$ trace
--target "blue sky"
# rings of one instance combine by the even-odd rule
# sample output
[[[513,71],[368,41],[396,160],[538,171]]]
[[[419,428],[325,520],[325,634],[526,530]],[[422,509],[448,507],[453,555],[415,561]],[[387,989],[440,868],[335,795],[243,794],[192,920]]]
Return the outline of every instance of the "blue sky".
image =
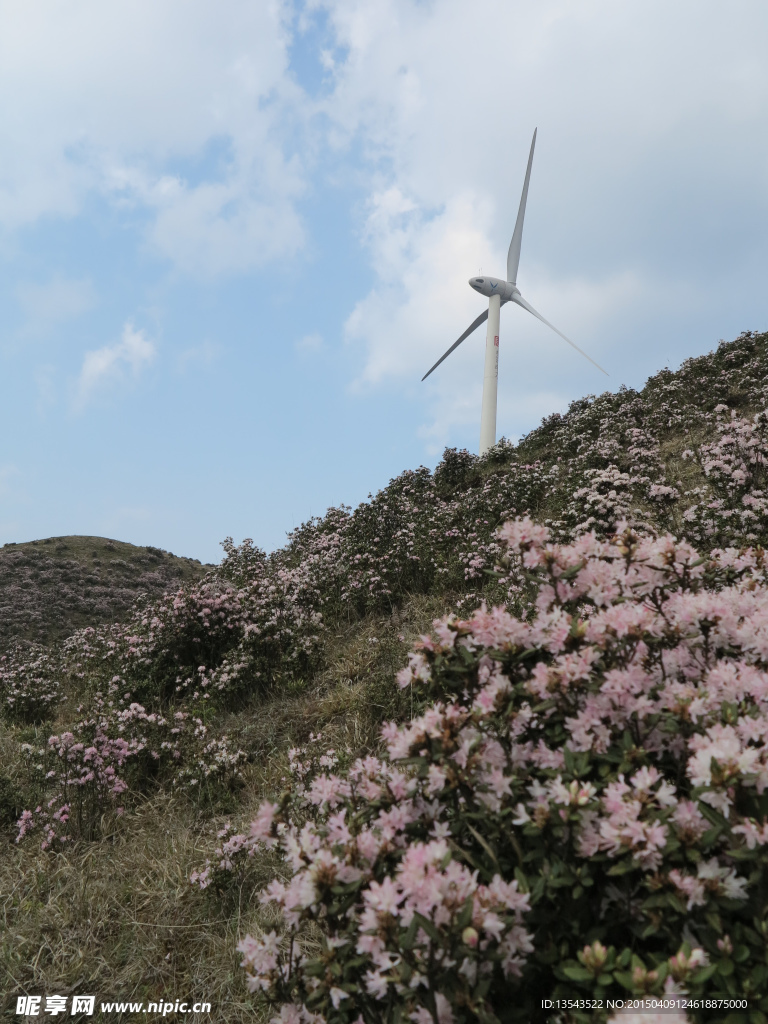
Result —
[[[532,130],[539,127],[518,282],[528,300],[610,372],[608,387],[642,386],[648,376],[750,329],[768,329],[768,64],[764,56],[768,10],[759,0],[617,3],[613,0],[439,0],[221,0],[41,1],[35,5],[0,2],[0,543],[67,534],[99,534],[218,562],[222,537],[251,537],[268,551],[282,543],[288,530],[335,503],[355,504],[407,467],[436,464],[445,445],[477,449],[484,338],[480,329],[423,385],[420,377],[484,307],[466,280],[481,271],[503,276]],[[498,432],[516,439],[575,398],[605,389],[606,378],[521,309],[502,311]]]

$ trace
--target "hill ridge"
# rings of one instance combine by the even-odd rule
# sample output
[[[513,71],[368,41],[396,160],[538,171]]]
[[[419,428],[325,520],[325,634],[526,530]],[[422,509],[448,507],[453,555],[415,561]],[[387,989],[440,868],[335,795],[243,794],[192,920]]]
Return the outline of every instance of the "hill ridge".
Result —
[[[81,626],[115,621],[129,615],[138,596],[156,599],[169,588],[199,579],[211,568],[194,559],[180,557],[152,546],[138,546],[117,540],[86,535],[68,535],[24,542],[9,542],[0,547],[0,646],[15,640],[49,643],[63,638]]]

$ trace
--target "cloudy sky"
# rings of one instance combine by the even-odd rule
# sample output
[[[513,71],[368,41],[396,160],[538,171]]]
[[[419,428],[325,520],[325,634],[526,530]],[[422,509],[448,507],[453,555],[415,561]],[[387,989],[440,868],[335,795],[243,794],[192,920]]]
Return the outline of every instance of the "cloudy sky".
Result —
[[[768,329],[768,7],[760,0],[476,0],[76,0],[0,1],[0,543],[68,534],[99,534],[218,562],[222,537],[251,537],[268,551],[282,543],[288,530],[335,503],[355,504],[405,468],[436,464],[445,445],[477,449],[485,335],[481,328],[423,385],[420,377],[484,307],[466,280],[480,271],[502,277],[532,132],[538,132],[518,284],[529,301],[610,372],[609,379],[517,306],[502,311],[498,433],[516,439],[583,394],[643,384],[648,376],[750,329]]]

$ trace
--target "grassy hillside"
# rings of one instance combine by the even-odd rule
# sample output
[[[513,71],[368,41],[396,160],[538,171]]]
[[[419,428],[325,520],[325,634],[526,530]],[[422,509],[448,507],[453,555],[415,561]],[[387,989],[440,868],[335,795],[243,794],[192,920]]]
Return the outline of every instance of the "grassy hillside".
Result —
[[[249,544],[225,543],[226,559],[203,581],[205,567],[157,551],[83,537],[7,547],[0,552],[1,637],[50,641],[46,650],[10,655],[0,665],[0,922],[0,973],[11,979],[7,997],[24,992],[95,993],[103,999],[206,998],[214,1002],[213,1020],[254,1020],[235,950],[236,937],[271,920],[254,896],[273,868],[267,857],[217,891],[191,887],[188,877],[214,855],[223,830],[245,828],[262,797],[280,794],[289,766],[288,750],[318,732],[348,758],[378,749],[380,723],[412,717],[414,696],[392,682],[417,637],[447,611],[469,612],[484,600],[522,613],[530,604],[527,580],[507,571],[496,531],[506,520],[528,513],[565,541],[589,530],[605,537],[620,519],[646,530],[670,530],[704,549],[768,544],[768,499],[764,491],[768,446],[765,419],[755,415],[768,406],[768,335],[747,334],[674,372],[661,371],[639,392],[625,389],[575,402],[565,415],[552,415],[516,446],[502,442],[484,459],[449,449],[434,474],[423,468],[405,472],[356,509],[337,508],[293,531],[285,547],[268,555]],[[118,796],[92,780],[64,792],[61,736],[95,747],[127,786]],[[66,822],[41,813],[18,845],[14,823],[24,809],[60,807],[65,798],[72,810]],[[154,602],[130,613],[129,602],[142,589]],[[161,592],[182,583],[183,596],[162,599]],[[134,745],[119,760],[117,738]]]
[[[200,579],[211,567],[201,565],[197,560],[179,557],[153,547],[142,547],[98,537],[72,536],[45,539],[26,543],[9,543],[0,548],[0,647],[15,639],[46,643],[62,639],[80,627],[121,620],[128,614],[139,594],[153,600],[171,588]]]

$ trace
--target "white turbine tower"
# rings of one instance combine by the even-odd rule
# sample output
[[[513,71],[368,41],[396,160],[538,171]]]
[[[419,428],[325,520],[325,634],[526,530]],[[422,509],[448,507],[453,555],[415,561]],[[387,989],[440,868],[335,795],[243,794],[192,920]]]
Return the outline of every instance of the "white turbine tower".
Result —
[[[602,372],[608,375],[604,369],[535,310],[522,296],[516,285],[516,280],[520,256],[524,217],[537,130],[534,130],[517,219],[507,258],[507,280],[490,277],[474,277],[469,280],[470,287],[489,298],[489,309],[480,315],[432,367],[421,380],[425,380],[478,326],[488,319],[486,343],[479,452],[481,456],[496,443],[496,424],[499,340],[500,307],[508,302],[516,303],[547,325]]]

